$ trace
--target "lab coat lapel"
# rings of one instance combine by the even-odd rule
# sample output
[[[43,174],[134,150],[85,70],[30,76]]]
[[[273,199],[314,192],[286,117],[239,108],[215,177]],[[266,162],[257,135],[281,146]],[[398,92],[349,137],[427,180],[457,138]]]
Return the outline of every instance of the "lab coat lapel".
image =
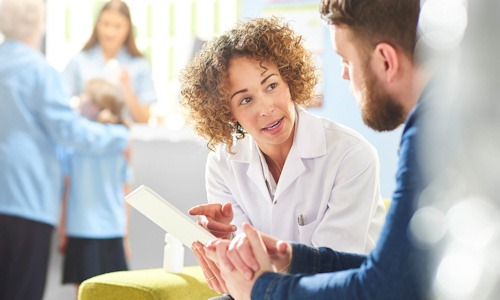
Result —
[[[277,200],[282,193],[295,181],[295,179],[299,177],[306,169],[303,162],[301,158],[296,151],[292,151],[293,149],[293,145],[287,158],[281,175],[276,189],[275,200]]]
[[[251,161],[248,168],[247,175],[254,183],[258,188],[260,193],[267,199],[271,202],[271,199],[268,188],[267,188],[265,180],[261,163],[259,158],[257,155],[256,159]]]
[[[233,166],[238,169],[238,173],[241,174],[246,171],[242,168],[247,168],[246,175],[257,187],[263,198],[267,199],[271,201],[270,195],[264,178],[262,166],[260,160],[258,147],[255,142],[251,136],[247,136],[246,138],[237,142],[240,144],[235,154],[230,159],[234,162],[238,162]]]
[[[298,112],[297,125],[294,138],[294,142],[286,160],[283,170],[278,183],[275,196],[275,200],[279,199],[280,195],[285,192],[288,187],[294,183],[294,181],[306,171],[305,160],[321,156],[326,155],[326,141],[324,129],[321,120],[300,108],[297,108]]]

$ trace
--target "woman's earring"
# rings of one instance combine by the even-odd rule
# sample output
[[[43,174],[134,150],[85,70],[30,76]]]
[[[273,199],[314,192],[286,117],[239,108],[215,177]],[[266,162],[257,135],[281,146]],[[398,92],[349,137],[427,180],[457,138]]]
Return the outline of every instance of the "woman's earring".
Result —
[[[237,122],[230,121],[229,124],[232,128],[236,130],[239,126],[239,123]]]

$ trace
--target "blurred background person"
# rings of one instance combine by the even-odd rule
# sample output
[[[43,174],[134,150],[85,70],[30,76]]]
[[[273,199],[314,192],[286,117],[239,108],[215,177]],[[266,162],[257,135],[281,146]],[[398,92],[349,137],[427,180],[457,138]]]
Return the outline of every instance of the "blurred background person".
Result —
[[[83,92],[86,82],[93,78],[104,78],[114,84],[120,85],[124,92],[126,109],[125,116],[135,122],[145,123],[149,120],[151,104],[156,102],[157,98],[153,83],[150,65],[137,48],[134,37],[130,11],[127,5],[122,0],[111,0],[104,5],[99,14],[90,38],[85,44],[81,52],[71,59],[64,71],[64,76],[72,95],[77,95]]]
[[[128,241],[128,229],[130,210],[123,197],[130,192],[131,171],[124,156],[119,153],[114,154],[92,155],[81,153],[68,149],[63,157],[63,168],[66,172],[65,185],[61,223],[59,228],[60,240],[59,250],[65,257],[63,272],[63,283],[77,284],[77,291],[81,282],[94,276],[110,272],[127,270],[126,257],[130,257],[130,249]],[[85,93],[81,95],[80,112],[85,118],[102,123],[125,124],[122,115],[122,111],[124,104],[124,95],[116,86],[102,79],[94,79],[87,82]]]
[[[102,125],[82,118],[68,106],[69,96],[66,92],[59,72],[49,65],[42,54],[38,50],[44,29],[45,10],[43,0],[3,0],[0,9],[0,30],[6,39],[0,46],[0,185],[1,194],[0,206],[0,299],[41,299],[44,290],[49,251],[52,231],[59,219],[62,188],[62,174],[57,153],[58,144],[69,146],[86,153],[121,153],[127,147],[128,131],[124,125]]]

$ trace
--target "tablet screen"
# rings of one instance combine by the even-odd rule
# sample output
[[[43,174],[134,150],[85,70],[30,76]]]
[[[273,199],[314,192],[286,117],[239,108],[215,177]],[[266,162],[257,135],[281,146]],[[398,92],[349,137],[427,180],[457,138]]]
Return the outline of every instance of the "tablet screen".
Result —
[[[162,197],[146,186],[142,185],[125,197],[125,199],[129,204],[177,239],[190,249],[193,242],[198,241],[203,244],[217,238],[204,228],[195,222]]]

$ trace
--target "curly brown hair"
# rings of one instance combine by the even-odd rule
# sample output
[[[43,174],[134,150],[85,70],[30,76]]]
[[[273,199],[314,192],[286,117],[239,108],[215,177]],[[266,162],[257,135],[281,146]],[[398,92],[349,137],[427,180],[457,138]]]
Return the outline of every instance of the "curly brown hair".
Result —
[[[236,139],[242,139],[247,134],[239,124],[232,123],[229,102],[228,87],[229,83],[228,68],[230,60],[235,57],[248,57],[264,62],[271,62],[276,64],[284,81],[288,84],[293,103],[306,107],[314,100],[316,85],[319,81],[319,76],[314,65],[312,55],[303,45],[301,36],[295,34],[291,28],[279,18],[271,17],[269,18],[258,18],[241,21],[233,28],[221,35],[205,43],[202,48],[182,72],[180,77],[181,87],[181,104],[187,112],[188,119],[192,124],[196,133],[207,140],[207,147],[213,151],[218,144],[224,143],[228,152],[233,154],[232,148]]]

